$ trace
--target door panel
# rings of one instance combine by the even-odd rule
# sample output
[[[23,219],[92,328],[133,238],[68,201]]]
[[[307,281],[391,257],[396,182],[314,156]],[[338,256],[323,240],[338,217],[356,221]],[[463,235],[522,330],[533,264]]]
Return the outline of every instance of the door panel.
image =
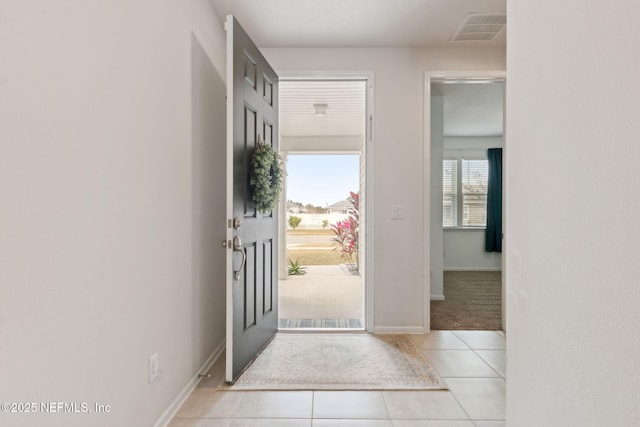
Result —
[[[233,224],[236,217],[240,220],[238,228],[233,227],[229,229],[227,241],[239,238],[236,250],[228,251],[228,264],[233,273],[227,274],[227,381],[233,382],[277,332],[277,216],[274,212],[258,213],[251,199],[249,183],[249,164],[253,150],[261,139],[277,149],[278,77],[242,28],[232,16],[228,16],[226,24],[227,36],[227,113],[229,130],[227,143],[232,156],[227,162],[233,169],[226,173],[234,178],[232,188],[228,186],[228,202],[229,224]]]
[[[273,290],[272,271],[271,271],[273,263],[273,240],[272,239],[263,242],[263,266],[264,270],[263,275],[264,279],[263,284],[263,296],[264,294],[262,310],[263,308],[263,315],[268,314],[273,308]]]

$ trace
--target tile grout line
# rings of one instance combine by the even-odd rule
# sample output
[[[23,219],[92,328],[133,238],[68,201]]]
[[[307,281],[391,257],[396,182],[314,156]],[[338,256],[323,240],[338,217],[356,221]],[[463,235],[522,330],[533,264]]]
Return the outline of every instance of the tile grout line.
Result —
[[[313,425],[314,415],[315,396],[317,390],[312,390],[311,410],[311,426]]]
[[[452,334],[466,345],[471,350],[491,369],[499,376],[497,377],[504,379],[506,382],[506,372],[504,376],[497,371],[487,360],[477,353],[477,350],[485,350],[502,351],[506,352],[506,348],[504,349],[487,349],[473,348],[459,336],[452,329]],[[506,340],[506,336],[499,333],[499,331],[492,331],[501,337]]]
[[[387,400],[385,396],[384,390],[380,390],[380,393],[382,397],[383,401],[385,405],[386,412],[388,416],[388,419],[391,420],[392,425],[395,425],[392,418]]]
[[[506,381],[506,374],[505,372],[505,376],[504,376],[499,372],[484,358],[479,354],[478,354],[476,350],[472,350],[479,358],[497,374],[499,378],[505,379]],[[502,350],[498,349],[499,350],[490,350],[493,351],[505,351],[506,353],[506,350]]]
[[[451,389],[447,390],[458,404],[467,417],[467,419],[471,421],[474,425],[475,427],[475,423],[473,420],[470,415],[459,400],[458,399]],[[447,386],[449,387],[448,383]]]

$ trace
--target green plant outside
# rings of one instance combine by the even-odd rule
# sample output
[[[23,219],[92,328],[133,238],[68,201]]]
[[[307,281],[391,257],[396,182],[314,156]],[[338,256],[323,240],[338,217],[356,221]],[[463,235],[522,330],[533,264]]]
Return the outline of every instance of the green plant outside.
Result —
[[[295,216],[291,216],[288,218],[288,222],[291,228],[294,229],[299,225],[302,220],[302,218]]]
[[[288,259],[289,266],[288,269],[288,274],[291,275],[302,275],[306,274],[306,267],[302,266],[298,259],[297,258],[295,262],[290,259]]]

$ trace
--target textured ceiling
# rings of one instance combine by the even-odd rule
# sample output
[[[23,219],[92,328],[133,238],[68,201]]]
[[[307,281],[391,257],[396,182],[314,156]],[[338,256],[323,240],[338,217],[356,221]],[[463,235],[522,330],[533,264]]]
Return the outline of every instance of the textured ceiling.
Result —
[[[462,42],[448,43],[469,13],[506,13],[506,0],[209,0],[221,23],[227,14],[233,14],[259,47],[317,47],[456,46],[504,47],[506,38],[504,29],[491,41]]]

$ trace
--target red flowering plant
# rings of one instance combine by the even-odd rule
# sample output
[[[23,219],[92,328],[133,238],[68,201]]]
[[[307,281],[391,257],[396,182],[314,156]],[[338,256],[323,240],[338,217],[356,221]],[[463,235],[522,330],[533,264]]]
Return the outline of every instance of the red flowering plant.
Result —
[[[335,235],[331,243],[335,246],[334,250],[340,251],[343,257],[348,263],[349,268],[355,275],[359,270],[358,256],[359,232],[359,193],[350,192],[350,196],[347,200],[351,203],[352,207],[349,211],[348,218],[331,225],[331,229]]]

